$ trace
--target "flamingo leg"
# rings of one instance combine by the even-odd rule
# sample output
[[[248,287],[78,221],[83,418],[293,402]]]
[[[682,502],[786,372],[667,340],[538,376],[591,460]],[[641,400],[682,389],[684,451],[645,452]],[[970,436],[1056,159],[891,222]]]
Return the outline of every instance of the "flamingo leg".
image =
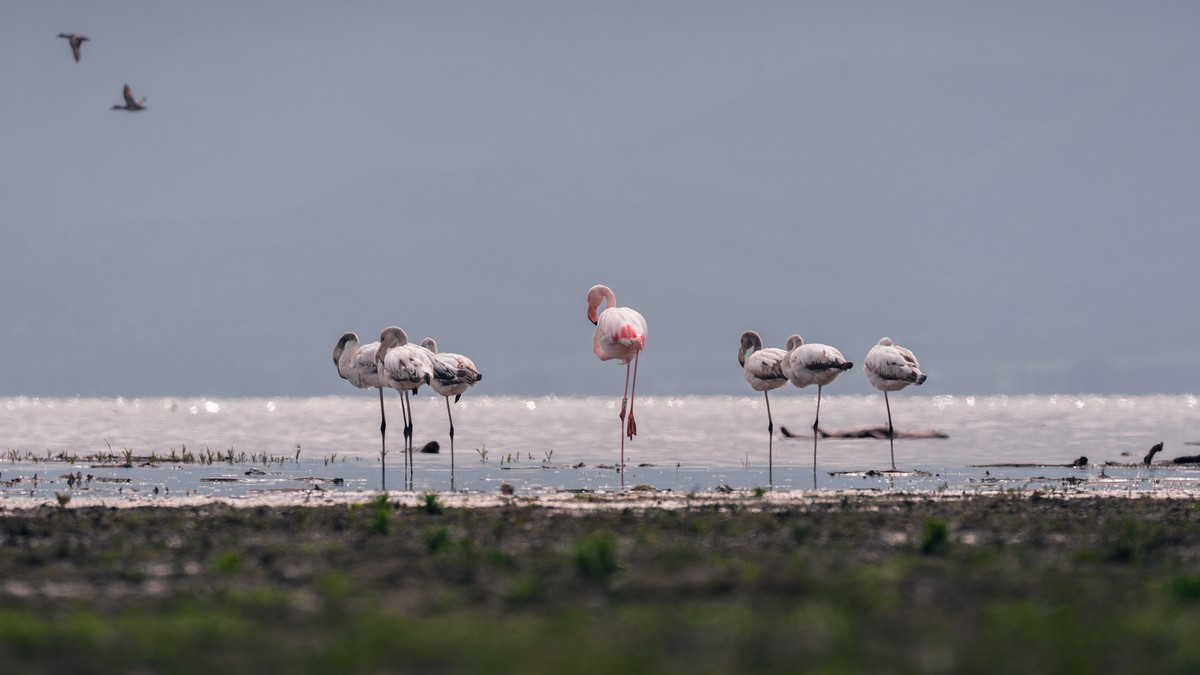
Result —
[[[381,490],[386,492],[386,457],[387,453],[386,446],[386,418],[384,406],[383,388],[379,387],[379,392],[381,419],[381,424],[380,428],[381,436]]]
[[[764,397],[766,402],[766,406],[768,414],[769,460],[769,487],[773,488],[773,421],[770,409],[769,398],[769,392],[764,389]]]
[[[411,457],[409,451],[409,445],[411,437],[411,423],[408,410],[406,405],[407,393],[401,390],[400,395],[401,409],[404,422],[403,432],[404,440],[404,444],[403,453],[405,462],[404,465],[405,489],[410,489],[409,481]]]
[[[408,420],[408,424],[407,435],[408,439],[407,443],[408,463],[408,481],[409,489],[412,490],[415,476],[414,435],[413,428],[414,428],[410,394],[406,390],[405,395],[405,404],[407,408]]]
[[[629,394],[629,414],[626,429],[626,433],[630,439],[637,434],[636,424],[634,416],[634,405],[638,359],[640,352],[635,355],[633,362],[633,379]]]
[[[817,463],[817,446],[819,423],[819,415],[821,400],[821,396],[823,385],[818,384],[818,397],[816,409],[816,415],[813,426],[813,465],[814,489],[816,489]]]
[[[451,457],[451,490],[454,491],[454,480],[455,476],[454,471],[454,427],[449,397],[445,397],[450,429],[449,433],[450,437]]]
[[[630,365],[627,363],[627,375],[623,392],[622,404],[619,416],[621,422],[620,435],[620,463],[618,468],[621,478],[621,485],[624,486],[624,447],[626,432],[626,427],[625,423],[628,399],[628,389],[629,383]]]
[[[890,409],[890,405],[886,390],[885,393],[885,406],[887,407],[888,421],[888,435],[891,454],[891,460],[892,470],[895,471],[896,469],[894,458],[894,431]]]

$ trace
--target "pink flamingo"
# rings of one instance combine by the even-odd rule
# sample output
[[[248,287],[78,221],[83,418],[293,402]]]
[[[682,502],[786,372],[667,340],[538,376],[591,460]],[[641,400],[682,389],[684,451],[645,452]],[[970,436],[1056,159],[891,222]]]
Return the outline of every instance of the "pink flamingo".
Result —
[[[763,391],[768,415],[769,456],[769,485],[773,488],[773,423],[769,401],[769,391],[786,385],[788,380],[781,367],[781,362],[787,353],[781,348],[764,348],[761,337],[756,331],[748,330],[741,335],[738,357],[739,363],[743,366],[745,378],[754,390]]]
[[[637,431],[634,415],[634,401],[638,358],[645,345],[647,326],[645,319],[639,312],[627,307],[617,307],[614,292],[605,285],[595,285],[588,291],[587,298],[588,307],[587,312],[588,319],[596,326],[593,343],[594,352],[601,361],[615,359],[627,366],[625,387],[620,414],[621,426],[621,445],[620,468],[622,487],[624,484],[624,444],[626,436],[631,440]],[[597,311],[602,302],[607,306],[601,313]],[[632,365],[632,386],[629,378]],[[628,418],[626,405],[628,401]]]
[[[896,469],[894,459],[894,431],[887,394],[891,391],[898,391],[912,384],[920,386],[928,377],[921,372],[918,361],[912,351],[894,344],[890,338],[885,337],[869,350],[864,362],[864,371],[871,385],[884,393],[888,417],[888,435],[891,452],[892,470]]]

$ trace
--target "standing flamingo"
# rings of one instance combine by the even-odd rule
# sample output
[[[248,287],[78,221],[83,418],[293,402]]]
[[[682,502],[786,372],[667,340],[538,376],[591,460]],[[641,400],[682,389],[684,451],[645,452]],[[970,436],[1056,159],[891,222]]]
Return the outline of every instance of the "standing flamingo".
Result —
[[[81,49],[82,43],[89,40],[89,38],[80,34],[70,33],[61,33],[56,37],[68,39],[73,55],[75,61],[79,63],[81,56]]]
[[[401,394],[401,403],[404,426],[406,467],[406,486],[411,487],[413,467],[413,424],[409,392],[416,393],[421,385],[428,384],[433,380],[435,372],[447,370],[445,366],[433,360],[431,352],[423,347],[410,343],[404,330],[395,326],[389,326],[381,331],[379,347],[375,357],[383,386],[394,388]]]
[[[912,351],[894,344],[890,338],[884,337],[868,353],[864,362],[864,370],[871,385],[884,393],[888,416],[888,435],[891,452],[892,470],[896,470],[894,459],[894,432],[887,392],[900,390],[911,384],[920,385],[926,381],[927,376],[921,372],[918,361]]]
[[[846,361],[840,351],[830,346],[817,343],[805,344],[801,336],[794,334],[788,338],[786,345],[787,351],[782,363],[782,369],[790,382],[800,389],[815,383],[818,387],[818,395],[813,430],[813,457],[814,489],[817,466],[817,445],[819,421],[819,415],[823,386],[830,383],[843,371],[852,368],[853,363]]]
[[[638,358],[645,345],[647,326],[645,319],[639,312],[627,307],[617,307],[614,292],[605,285],[596,285],[589,289],[587,296],[587,317],[596,327],[593,343],[594,352],[602,361],[616,359],[627,366],[625,389],[619,416],[621,421],[621,443],[620,470],[622,487],[624,484],[624,443],[627,436],[630,440],[637,433],[634,415],[634,396]],[[597,310],[602,302],[607,306],[599,315]],[[630,386],[630,364],[631,360],[633,379]],[[628,401],[628,418],[626,418],[626,405]]]
[[[788,380],[781,367],[781,362],[786,353],[782,348],[764,348],[760,335],[755,330],[747,330],[741,335],[738,359],[743,368],[745,378],[754,390],[763,391],[768,415],[769,461],[769,484],[773,489],[773,423],[769,400],[769,390],[784,386]]]
[[[384,408],[383,391],[375,357],[381,343],[375,342],[360,346],[357,334],[353,332],[346,332],[340,338],[333,352],[333,360],[340,376],[348,381],[354,386],[361,389],[376,388],[379,393],[381,420],[380,430],[381,436],[381,464],[385,469],[386,459],[386,420]],[[381,479],[381,489],[386,491],[386,472]]]
[[[434,360],[442,363],[448,370],[436,372],[430,384],[434,391],[445,398],[449,422],[449,430],[451,453],[451,489],[454,490],[454,426],[449,397],[453,395],[455,404],[469,388],[481,380],[482,376],[471,359],[460,354],[444,352],[439,352],[436,341],[428,337],[422,340],[421,345],[431,353]]]

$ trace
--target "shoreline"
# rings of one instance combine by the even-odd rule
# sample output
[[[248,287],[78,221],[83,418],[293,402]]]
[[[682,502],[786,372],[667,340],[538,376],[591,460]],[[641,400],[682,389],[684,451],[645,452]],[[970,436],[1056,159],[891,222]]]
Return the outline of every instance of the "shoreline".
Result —
[[[121,496],[71,496],[64,502],[54,498],[7,496],[0,498],[0,516],[49,507],[71,510],[97,508],[120,509],[161,508],[165,509],[222,506],[240,509],[348,506],[357,507],[368,505],[386,494],[390,502],[402,508],[420,508],[432,495],[446,509],[504,509],[531,507],[560,511],[651,510],[672,511],[719,508],[761,510],[786,509],[810,506],[870,502],[881,504],[920,502],[951,502],[998,498],[1017,500],[1062,500],[1111,499],[1200,500],[1200,490],[1161,487],[1103,491],[1076,489],[980,489],[975,491],[858,489],[854,490],[783,490],[741,489],[684,493],[635,485],[623,491],[562,490],[530,495],[515,495],[436,491],[359,491],[301,490],[240,496],[189,495],[180,497],[133,494]]]

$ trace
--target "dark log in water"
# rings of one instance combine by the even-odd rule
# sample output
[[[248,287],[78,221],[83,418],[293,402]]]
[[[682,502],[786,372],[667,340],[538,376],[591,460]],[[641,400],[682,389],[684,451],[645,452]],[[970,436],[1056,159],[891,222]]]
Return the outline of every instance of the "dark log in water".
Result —
[[[853,439],[857,438],[888,439],[888,431],[886,426],[873,426],[853,429],[835,430],[816,430],[821,438],[832,438]],[[948,434],[934,429],[922,429],[924,430],[905,431],[895,430],[894,439],[944,439],[949,438]],[[785,427],[779,427],[784,438],[811,438],[811,436],[795,434],[791,432]]]
[[[1006,463],[982,464],[970,465],[975,468],[1086,468],[1090,462],[1086,456],[1081,456],[1072,462],[1067,464],[1047,463]]]

